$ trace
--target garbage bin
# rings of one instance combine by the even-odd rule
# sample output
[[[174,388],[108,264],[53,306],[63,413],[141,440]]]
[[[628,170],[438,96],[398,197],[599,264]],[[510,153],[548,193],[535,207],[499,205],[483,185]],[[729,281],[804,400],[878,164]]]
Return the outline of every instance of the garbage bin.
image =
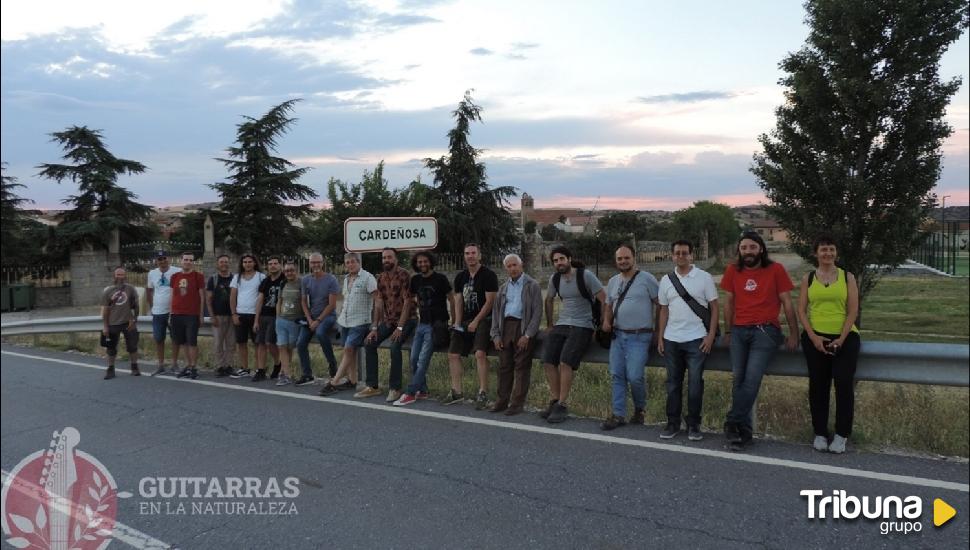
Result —
[[[2,286],[0,289],[0,311],[6,312],[11,311],[11,290],[9,286]]]
[[[10,294],[11,308],[14,310],[28,310],[33,309],[35,302],[35,293],[34,286],[30,284],[22,284],[14,284],[10,286]]]

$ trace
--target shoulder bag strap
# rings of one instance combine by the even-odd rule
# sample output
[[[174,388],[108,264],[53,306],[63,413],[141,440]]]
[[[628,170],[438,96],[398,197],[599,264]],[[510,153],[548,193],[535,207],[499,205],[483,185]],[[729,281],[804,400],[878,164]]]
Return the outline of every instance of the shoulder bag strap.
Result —
[[[710,316],[710,310],[706,307],[702,305],[688,292],[679,279],[675,270],[667,276],[680,296],[690,308],[700,319],[704,325],[705,329],[709,330],[711,321]]]

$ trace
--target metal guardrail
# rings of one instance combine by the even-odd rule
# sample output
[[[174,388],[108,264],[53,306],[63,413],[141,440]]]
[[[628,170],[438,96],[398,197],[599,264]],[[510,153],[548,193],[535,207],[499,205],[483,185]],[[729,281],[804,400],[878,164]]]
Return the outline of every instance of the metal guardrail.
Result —
[[[964,387],[970,387],[970,345],[897,342],[864,342],[859,357],[856,375],[856,380]],[[7,336],[97,332],[102,330],[103,322],[100,316],[87,316],[29,320],[0,324],[0,336]],[[800,351],[780,350],[767,372],[768,375],[806,377],[808,373],[804,358]],[[718,345],[706,361],[704,370],[731,371],[730,359],[727,347]],[[609,352],[593,343],[582,361],[590,363],[608,363]],[[139,331],[151,334],[151,316],[140,316],[138,322]],[[663,358],[654,353],[647,365],[653,367],[664,367]],[[207,320],[200,329],[200,336],[212,336],[211,326]],[[533,357],[541,357],[542,336]]]

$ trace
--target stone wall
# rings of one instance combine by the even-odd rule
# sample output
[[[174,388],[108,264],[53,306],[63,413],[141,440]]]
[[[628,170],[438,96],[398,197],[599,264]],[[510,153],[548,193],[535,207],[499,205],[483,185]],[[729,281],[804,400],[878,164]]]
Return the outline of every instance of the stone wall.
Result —
[[[71,264],[71,305],[77,307],[98,305],[104,289],[112,283],[114,265],[108,263],[108,252],[104,250],[79,250],[71,252],[70,260]]]
[[[70,307],[72,304],[72,295],[70,287],[53,287],[51,288],[39,287],[35,289],[36,295],[36,308],[49,308]]]

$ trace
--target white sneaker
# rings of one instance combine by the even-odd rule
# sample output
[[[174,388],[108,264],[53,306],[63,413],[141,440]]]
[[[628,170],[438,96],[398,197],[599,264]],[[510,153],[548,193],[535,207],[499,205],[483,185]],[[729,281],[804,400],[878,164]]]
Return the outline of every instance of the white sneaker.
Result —
[[[284,374],[281,374],[278,379],[275,385],[278,386],[283,386],[288,385],[292,383],[292,381],[289,377]]]
[[[393,403],[398,400],[402,396],[402,392],[398,390],[391,389],[388,393],[386,398],[386,402]]]
[[[813,448],[817,451],[822,452],[829,450],[827,438],[819,435],[815,437],[813,444]]]
[[[847,439],[839,435],[835,435],[831,443],[828,447],[828,451],[836,454],[840,454],[844,453],[846,449]]]

